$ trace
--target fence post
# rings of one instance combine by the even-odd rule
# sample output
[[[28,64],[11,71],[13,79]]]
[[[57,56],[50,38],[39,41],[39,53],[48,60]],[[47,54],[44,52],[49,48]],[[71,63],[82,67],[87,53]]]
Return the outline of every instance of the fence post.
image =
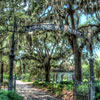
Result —
[[[95,100],[95,87],[94,84],[95,86],[94,82],[95,84],[94,75],[94,68],[93,55],[93,46],[92,48],[93,41],[93,37],[92,28],[90,26],[88,29],[88,45],[89,49],[88,47],[89,55],[89,60],[90,74],[90,100]]]
[[[73,100],[76,100],[75,95],[76,97],[75,91],[75,87],[76,89],[75,84],[75,77],[76,76],[72,75],[73,85]]]
[[[15,73],[14,82],[14,91],[16,91],[16,75]]]

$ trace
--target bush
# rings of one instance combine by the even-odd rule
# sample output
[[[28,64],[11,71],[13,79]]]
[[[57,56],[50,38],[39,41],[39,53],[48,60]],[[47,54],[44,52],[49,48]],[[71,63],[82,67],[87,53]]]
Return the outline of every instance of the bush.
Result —
[[[57,85],[56,83],[56,87],[58,90],[62,90],[64,87],[64,85],[59,83]]]
[[[2,82],[3,87],[4,85],[7,86],[8,86],[8,81],[3,81],[5,82]]]
[[[85,84],[78,86],[77,91],[79,93],[87,94],[89,91],[89,89],[88,84]]]
[[[0,90],[0,100],[23,100],[23,97],[18,95],[16,92],[12,91],[6,92],[8,91]]]
[[[71,84],[72,85],[73,84],[72,81],[64,81],[66,82],[63,81],[59,83],[64,84],[68,85]]]
[[[72,90],[73,88],[73,82],[71,81],[65,81],[67,82],[63,82],[59,83],[63,85],[64,87],[65,85],[66,90]]]
[[[38,86],[39,85],[39,81],[37,80],[36,79],[33,83],[34,86]]]
[[[72,89],[72,82],[66,82],[66,85],[65,82],[63,83],[64,82],[60,83],[56,83],[58,84],[45,82],[40,82],[37,80],[35,80],[33,84],[33,86],[37,86],[41,88],[45,88],[44,87],[48,89],[48,91],[51,91],[56,94],[61,94],[61,93],[66,86],[67,88],[68,89]]]
[[[32,79],[29,73],[25,73],[27,74],[21,74],[17,75],[17,80],[21,80],[25,82],[31,82],[32,80]]]
[[[18,95],[16,92],[9,91],[11,92],[8,92],[7,96],[12,100],[23,100],[23,97]]]
[[[100,100],[100,87],[99,86],[95,86],[96,96],[96,100]]]
[[[85,76],[89,76],[89,65],[87,64],[82,64],[82,75]]]
[[[100,93],[97,93],[96,96],[96,100],[100,100]]]
[[[9,75],[5,73],[3,75],[4,79],[7,79],[8,81]]]
[[[55,84],[53,83],[51,83],[48,85],[48,89],[53,90],[55,88]]]
[[[68,84],[67,86],[66,84],[66,90],[72,90],[73,89],[73,85],[72,84]]]

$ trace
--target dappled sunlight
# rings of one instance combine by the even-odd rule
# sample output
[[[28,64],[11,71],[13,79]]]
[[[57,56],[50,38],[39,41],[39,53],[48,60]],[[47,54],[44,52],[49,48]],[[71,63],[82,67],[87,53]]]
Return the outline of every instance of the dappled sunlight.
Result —
[[[53,96],[50,95],[42,91],[40,90],[42,89],[39,89],[32,87],[26,84],[29,84],[29,82],[25,82],[17,81],[17,91],[19,94],[20,95],[24,97],[24,100],[59,100]]]

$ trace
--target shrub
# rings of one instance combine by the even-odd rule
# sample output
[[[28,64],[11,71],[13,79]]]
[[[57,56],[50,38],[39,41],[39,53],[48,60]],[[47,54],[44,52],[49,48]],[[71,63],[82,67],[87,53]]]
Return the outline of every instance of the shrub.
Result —
[[[56,94],[61,94],[61,93],[65,87],[67,90],[72,90],[73,86],[73,83],[72,82],[68,82],[54,83],[50,83],[43,81],[45,82],[41,81],[43,82],[39,82],[38,80],[35,80],[33,84],[34,86],[38,86],[38,87],[42,88],[46,87],[49,91],[51,91]]]
[[[23,100],[23,97],[19,96],[16,92],[9,91],[11,92],[8,92],[7,96],[12,100]]]
[[[73,84],[72,81],[64,81],[66,82],[63,81],[59,83],[63,84],[67,84],[65,85],[71,84],[72,85]]]
[[[33,83],[34,87],[35,86],[39,85],[39,81],[37,80],[36,79]]]
[[[100,93],[97,93],[96,96],[96,100],[100,100]]]
[[[62,90],[64,87],[64,85],[59,83],[56,85],[56,87],[57,89]]]
[[[3,81],[5,82],[2,82],[3,87],[4,85],[7,86],[8,85],[8,81]]]
[[[89,76],[89,65],[87,64],[82,64],[82,75],[85,76]]]
[[[83,84],[83,85],[78,86],[77,91],[79,93],[87,94],[89,92],[89,88],[87,84]]]
[[[96,96],[96,100],[100,100],[100,87],[99,86],[95,86]]]
[[[9,75],[5,73],[3,75],[4,79],[8,79],[9,77]]]
[[[55,88],[55,84],[53,83],[51,83],[48,85],[48,89],[53,90]]]
[[[30,74],[28,73],[24,74],[23,75],[22,73],[21,78],[23,81],[28,82],[32,81],[30,77]]]
[[[68,84],[67,86],[66,84],[66,90],[72,90],[73,89],[73,85],[72,84]]]
[[[61,82],[62,85],[65,86],[66,90],[72,90],[73,89],[73,85],[72,81],[67,81],[65,82]]]
[[[31,77],[29,73],[25,73],[27,74],[21,74],[17,75],[17,80],[21,80],[25,82],[31,82],[32,81]]]
[[[23,100],[23,97],[18,95],[16,92],[12,91],[7,92],[7,91],[0,90],[0,100]]]

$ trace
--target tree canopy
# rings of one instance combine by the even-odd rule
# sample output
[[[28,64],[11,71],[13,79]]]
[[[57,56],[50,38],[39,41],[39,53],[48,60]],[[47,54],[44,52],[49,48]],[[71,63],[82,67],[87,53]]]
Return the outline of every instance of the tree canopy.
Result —
[[[29,60],[33,60],[30,64],[38,68],[45,68],[46,75],[47,79],[48,82],[49,78],[49,75],[47,75],[49,72],[51,67],[57,65],[58,67],[63,60],[67,60],[67,57],[71,56],[74,61],[75,69],[75,79],[81,81],[82,77],[82,69],[81,64],[82,66],[81,60],[81,58],[83,62],[83,57],[84,57],[88,56],[83,53],[88,53],[86,46],[89,47],[89,40],[88,40],[90,37],[93,42],[94,51],[96,47],[99,47],[100,35],[100,4],[99,0],[47,0],[16,0],[18,1],[12,0],[8,0],[10,1],[4,0],[6,1],[0,1],[0,45],[1,43],[0,50],[0,55],[4,55],[8,58],[10,50],[11,44],[11,33],[13,32],[14,18],[16,19],[15,44],[15,60],[27,59],[29,62]],[[53,31],[36,31],[29,33],[31,32],[25,32],[25,27],[34,24],[39,24],[42,23],[61,25],[67,25],[71,28],[76,29],[83,32],[84,34],[84,38],[77,37],[77,36],[72,34],[68,34],[68,30],[67,32]],[[83,23],[82,22],[82,18],[84,18],[84,15],[87,20]],[[91,26],[91,35],[87,34],[89,33],[89,29]]]

